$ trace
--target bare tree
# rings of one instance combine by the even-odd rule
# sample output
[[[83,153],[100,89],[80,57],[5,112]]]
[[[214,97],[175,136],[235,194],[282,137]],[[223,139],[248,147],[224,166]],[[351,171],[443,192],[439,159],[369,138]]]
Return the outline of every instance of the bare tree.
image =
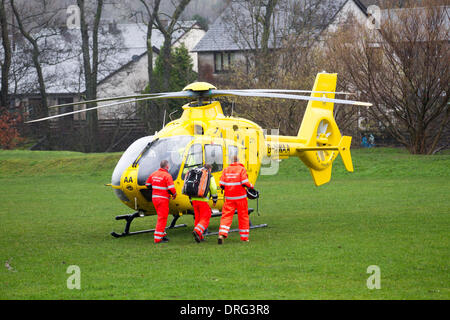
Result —
[[[57,15],[58,10],[49,10],[46,6],[46,2],[38,3],[33,4],[32,10],[26,14],[23,12],[19,12],[14,0],[10,0],[11,7],[16,21],[21,34],[27,40],[31,47],[31,56],[34,67],[36,71],[41,103],[36,113],[37,117],[47,117],[48,115],[47,93],[41,61],[40,61],[43,50],[40,45],[49,34],[47,27],[51,24],[52,19]],[[42,123],[37,126],[37,133],[42,136],[41,145],[45,147],[49,144],[49,127],[48,123]],[[29,10],[31,7],[22,6],[22,11]]]
[[[85,0],[76,0],[80,9],[80,27],[82,42],[83,63],[86,94],[86,100],[95,100],[97,97],[97,86],[98,74],[99,58],[98,41],[99,27],[103,6],[103,0],[97,0],[95,13],[92,28],[92,57],[91,59],[90,42],[88,22],[87,8],[85,4]],[[87,116],[88,144],[88,151],[96,151],[99,147],[97,142],[98,134],[98,115],[97,110],[92,110],[87,112],[86,118]],[[87,104],[87,108],[95,107],[95,103]]]
[[[147,59],[148,67],[147,65],[149,84],[149,92],[154,92],[153,87],[153,55],[152,36],[152,32],[155,21],[159,11],[160,0],[152,0],[154,1],[146,0],[140,0],[144,6],[146,11],[148,20],[146,21],[147,27],[146,39],[147,49]]]
[[[171,71],[171,58],[173,35],[175,31],[179,29],[178,21],[182,13],[188,4],[189,4],[190,0],[178,0],[178,2],[175,6],[175,9],[171,15],[164,14],[156,15],[154,16],[155,20],[155,25],[159,31],[164,35],[164,41],[162,51],[162,56],[164,60],[164,66],[165,68],[163,82],[163,86],[162,90],[167,91],[169,88],[169,82]],[[161,15],[163,15],[169,20],[162,19]]]
[[[449,130],[449,110],[450,80],[449,65],[450,57],[449,42],[450,28],[447,7],[437,6],[438,2],[428,1],[425,7],[415,7],[412,3],[409,9],[384,11],[379,31],[354,23],[355,27],[340,31],[328,40],[328,55],[330,63],[340,70],[341,75],[361,93],[361,98],[374,102],[374,107],[368,110],[373,118],[384,127],[393,137],[413,154],[431,154],[440,148],[448,146],[448,141],[443,141]]]
[[[0,23],[1,27],[2,43],[4,54],[4,58],[1,63],[1,87],[0,106],[8,107],[9,103],[8,97],[9,89],[9,75],[11,64],[11,45],[9,39],[7,16],[5,4],[5,0],[1,0],[0,5]]]

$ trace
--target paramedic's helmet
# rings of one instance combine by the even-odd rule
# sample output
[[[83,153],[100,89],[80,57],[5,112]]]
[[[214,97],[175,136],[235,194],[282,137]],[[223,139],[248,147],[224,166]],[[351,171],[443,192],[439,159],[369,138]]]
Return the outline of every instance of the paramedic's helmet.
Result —
[[[254,199],[258,199],[259,197],[259,193],[256,189],[252,188],[248,188],[247,191],[247,198],[252,200]]]

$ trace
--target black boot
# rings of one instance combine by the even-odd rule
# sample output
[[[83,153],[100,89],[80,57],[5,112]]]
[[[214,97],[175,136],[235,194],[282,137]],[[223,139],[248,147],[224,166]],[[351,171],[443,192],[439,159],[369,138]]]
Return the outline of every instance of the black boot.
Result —
[[[193,233],[192,233],[196,242],[199,243],[200,243],[202,239],[200,237],[197,233],[198,232],[193,231]]]
[[[165,237],[163,237],[160,242],[155,242],[155,244],[165,243],[169,242],[169,238]]]

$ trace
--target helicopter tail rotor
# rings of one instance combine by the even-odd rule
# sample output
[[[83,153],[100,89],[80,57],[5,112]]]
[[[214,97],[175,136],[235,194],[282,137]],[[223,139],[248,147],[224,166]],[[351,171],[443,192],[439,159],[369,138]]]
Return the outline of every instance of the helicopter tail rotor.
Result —
[[[343,136],[338,146],[311,148],[299,148],[298,150],[310,152],[314,155],[314,151],[317,152],[317,155],[327,152],[328,155],[331,152],[339,152],[342,158],[345,167],[348,172],[353,172],[353,166],[350,152],[351,136]],[[334,159],[330,160],[329,164],[322,169],[318,169],[313,167],[309,167],[311,174],[316,185],[319,186],[326,183],[330,181],[331,177],[332,167],[332,162]]]

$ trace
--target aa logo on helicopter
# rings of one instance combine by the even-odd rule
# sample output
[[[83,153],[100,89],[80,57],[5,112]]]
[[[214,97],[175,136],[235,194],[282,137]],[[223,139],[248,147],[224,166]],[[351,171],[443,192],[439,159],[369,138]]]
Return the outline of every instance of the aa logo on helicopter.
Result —
[[[132,177],[127,178],[129,177],[125,177],[124,182],[125,183],[133,183],[133,181]]]

